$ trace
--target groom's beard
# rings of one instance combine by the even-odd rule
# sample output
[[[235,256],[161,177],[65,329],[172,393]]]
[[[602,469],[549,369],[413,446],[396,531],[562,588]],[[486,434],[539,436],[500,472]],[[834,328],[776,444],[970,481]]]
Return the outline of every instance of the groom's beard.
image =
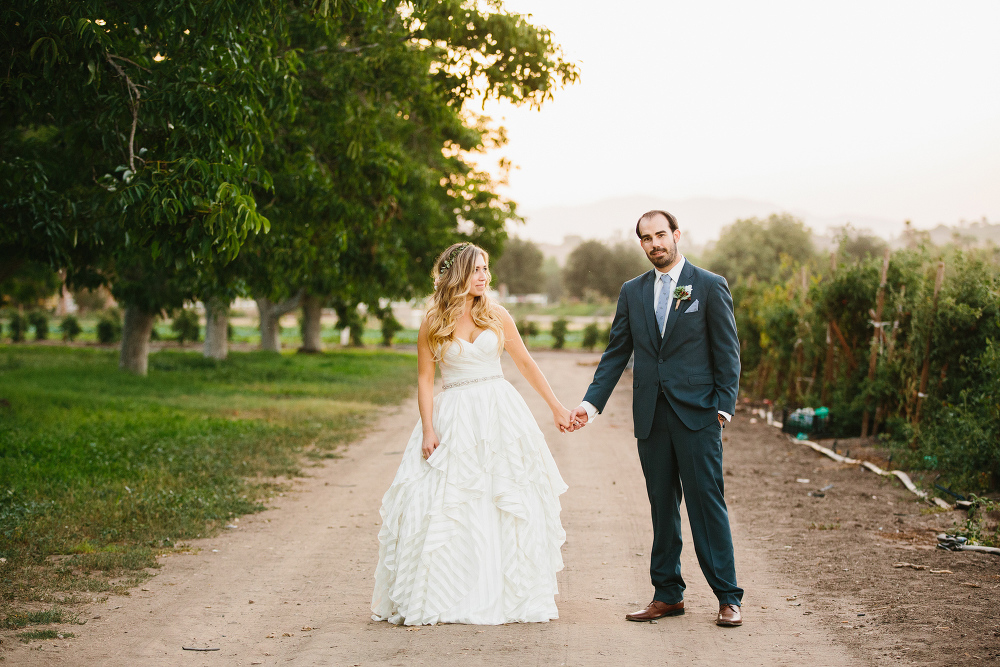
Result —
[[[651,248],[650,253],[647,253],[647,257],[656,268],[661,269],[666,267],[673,263],[677,255],[677,250],[676,243],[671,243],[670,246],[666,246],[661,248],[657,247]],[[656,255],[651,254],[657,251],[663,251]]]

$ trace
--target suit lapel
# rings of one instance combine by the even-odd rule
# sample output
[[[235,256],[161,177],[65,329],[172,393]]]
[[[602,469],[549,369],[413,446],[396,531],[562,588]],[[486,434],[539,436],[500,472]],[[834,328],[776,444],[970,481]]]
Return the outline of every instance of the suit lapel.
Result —
[[[660,342],[659,332],[656,321],[655,310],[655,304],[653,303],[655,274],[655,270],[650,270],[643,278],[641,285],[643,307],[651,341],[656,345]]]
[[[670,336],[678,318],[683,313],[683,309],[687,307],[687,302],[681,302],[679,306],[675,298],[668,311],[663,338],[660,345],[661,350],[662,350]],[[690,284],[694,284],[694,268],[690,261],[685,259],[685,264],[680,275],[677,286]],[[693,285],[692,292],[696,289],[697,285]]]

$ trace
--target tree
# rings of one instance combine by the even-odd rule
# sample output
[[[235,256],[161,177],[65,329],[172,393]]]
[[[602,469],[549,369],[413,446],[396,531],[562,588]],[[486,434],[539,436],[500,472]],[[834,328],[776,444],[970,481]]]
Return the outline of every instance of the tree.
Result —
[[[36,308],[43,301],[56,293],[62,283],[59,277],[46,263],[27,261],[17,263],[17,268],[8,274],[7,279],[0,279],[0,304],[7,303],[17,307],[21,312],[26,308]]]
[[[773,214],[766,220],[751,218],[738,220],[723,229],[720,238],[707,254],[706,268],[725,277],[732,284],[753,277],[757,280],[771,282],[790,275],[792,266],[809,263],[814,258],[815,253],[810,230],[799,220],[788,214]]]
[[[582,297],[589,291],[593,291],[609,299],[617,297],[624,283],[650,269],[650,267],[639,245],[625,242],[610,246],[600,241],[590,240],[582,243],[570,253],[563,274],[564,289],[571,296]]]
[[[270,176],[257,166],[271,122],[295,108],[297,54],[276,49],[283,27],[283,14],[272,0],[195,5],[144,0],[117,5],[93,0],[76,2],[19,0],[0,10],[0,29],[10,38],[0,57],[0,66],[8,74],[0,83],[0,181],[4,186],[0,203],[6,221],[0,234],[0,258],[33,258],[67,270],[68,283],[92,287],[104,281],[126,308],[120,366],[144,375],[154,313],[193,297],[195,280],[176,280],[174,275],[232,259],[248,235],[266,230],[269,221],[257,212],[252,187],[269,188]]]
[[[265,327],[267,303],[287,303],[301,293],[305,352],[320,350],[318,317],[323,305],[348,313],[362,302],[374,306],[382,299],[408,299],[432,288],[428,269],[441,248],[461,239],[474,242],[493,252],[503,247],[506,221],[515,218],[514,205],[496,194],[498,183],[474,168],[468,154],[503,142],[503,133],[466,107],[473,96],[494,96],[538,105],[550,97],[556,84],[575,80],[576,68],[563,60],[548,31],[530,26],[522,17],[470,1],[419,2],[411,12],[388,2],[380,12],[345,11],[324,22],[291,21],[289,47],[302,51],[302,102],[293,121],[282,124],[265,156],[268,171],[274,174],[274,195],[266,208],[273,226],[270,234],[253,239],[244,252],[247,287],[262,305],[261,322]]]
[[[514,237],[506,242],[502,254],[491,262],[491,270],[496,284],[506,284],[509,293],[521,295],[538,293],[544,291],[545,284],[542,271],[544,259],[543,253],[533,242]]]
[[[840,231],[838,238],[838,256],[850,263],[854,263],[874,258],[881,258],[888,245],[887,241],[865,230],[856,229],[848,223]]]

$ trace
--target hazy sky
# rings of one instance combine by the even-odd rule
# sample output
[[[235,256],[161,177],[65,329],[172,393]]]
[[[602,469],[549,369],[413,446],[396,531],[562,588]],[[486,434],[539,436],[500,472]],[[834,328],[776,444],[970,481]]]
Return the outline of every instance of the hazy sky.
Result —
[[[568,57],[581,65],[582,82],[562,90],[541,111],[488,104],[486,112],[505,121],[511,143],[500,152],[519,166],[506,193],[528,210],[545,206],[581,204],[619,195],[646,194],[672,199],[706,196],[754,198],[819,215],[857,214],[899,220],[910,218],[920,227],[982,218],[1000,222],[1000,2],[801,2],[684,2],[657,0],[506,0],[508,10],[533,15],[535,23],[550,27]]]

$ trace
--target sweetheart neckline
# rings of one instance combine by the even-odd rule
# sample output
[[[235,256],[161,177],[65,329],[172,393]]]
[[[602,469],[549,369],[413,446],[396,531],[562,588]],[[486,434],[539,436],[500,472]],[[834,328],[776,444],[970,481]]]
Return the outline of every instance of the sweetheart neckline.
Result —
[[[469,341],[463,338],[456,336],[456,340],[466,343],[473,346],[485,335],[489,332],[492,332],[492,329],[485,329],[476,337],[475,341]]]

